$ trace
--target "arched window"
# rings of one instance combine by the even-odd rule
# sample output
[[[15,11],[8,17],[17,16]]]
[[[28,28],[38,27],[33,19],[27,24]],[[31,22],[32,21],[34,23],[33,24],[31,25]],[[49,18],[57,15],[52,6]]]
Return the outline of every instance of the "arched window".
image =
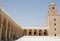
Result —
[[[24,29],[23,34],[26,35],[27,35],[27,31],[28,30]]]
[[[53,20],[56,21],[56,19]]]
[[[46,30],[44,30],[44,36],[48,36],[48,31]]]
[[[54,7],[51,8],[54,9]]]
[[[42,34],[42,30],[39,30],[39,36],[43,35]]]
[[[37,35],[37,30],[35,28],[34,33],[34,35]]]
[[[32,35],[32,30],[30,28],[29,33],[29,35]]]

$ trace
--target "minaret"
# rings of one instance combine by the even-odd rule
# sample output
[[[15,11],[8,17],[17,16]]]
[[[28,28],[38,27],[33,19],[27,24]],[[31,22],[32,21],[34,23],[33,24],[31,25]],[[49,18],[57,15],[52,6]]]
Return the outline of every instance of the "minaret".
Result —
[[[59,15],[57,10],[56,5],[55,3],[51,3],[48,8],[48,16],[46,18],[47,27],[49,27],[48,34],[50,36],[60,36],[60,15]]]

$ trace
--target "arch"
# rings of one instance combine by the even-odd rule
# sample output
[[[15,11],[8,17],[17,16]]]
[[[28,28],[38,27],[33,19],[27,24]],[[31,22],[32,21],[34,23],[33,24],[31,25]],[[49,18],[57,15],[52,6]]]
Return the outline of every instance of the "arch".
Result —
[[[2,38],[0,39],[5,40],[6,30],[6,22],[7,24],[6,18],[4,18],[3,23],[2,34]]]
[[[44,36],[48,36],[48,31],[46,30],[44,30]]]
[[[26,35],[27,35],[27,31],[28,30],[24,29],[23,34]]]
[[[29,35],[32,35],[32,30],[30,28],[29,33]]]
[[[37,29],[34,30],[34,35],[37,35]]]
[[[39,32],[39,36],[42,36],[42,30],[40,28]]]

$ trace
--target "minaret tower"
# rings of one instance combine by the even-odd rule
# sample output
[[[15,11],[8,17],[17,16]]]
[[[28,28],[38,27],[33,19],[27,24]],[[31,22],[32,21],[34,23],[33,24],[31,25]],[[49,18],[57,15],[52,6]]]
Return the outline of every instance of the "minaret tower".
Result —
[[[51,2],[48,8],[48,16],[46,18],[47,27],[49,27],[48,34],[50,36],[60,36],[60,15],[58,13],[56,6],[56,4],[52,2],[52,4]]]

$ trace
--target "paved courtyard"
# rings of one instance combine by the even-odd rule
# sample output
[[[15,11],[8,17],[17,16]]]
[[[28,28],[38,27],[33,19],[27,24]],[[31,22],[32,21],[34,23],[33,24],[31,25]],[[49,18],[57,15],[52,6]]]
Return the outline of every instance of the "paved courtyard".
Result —
[[[60,41],[60,37],[54,37],[50,36],[52,37],[48,36],[25,36],[15,41]]]

